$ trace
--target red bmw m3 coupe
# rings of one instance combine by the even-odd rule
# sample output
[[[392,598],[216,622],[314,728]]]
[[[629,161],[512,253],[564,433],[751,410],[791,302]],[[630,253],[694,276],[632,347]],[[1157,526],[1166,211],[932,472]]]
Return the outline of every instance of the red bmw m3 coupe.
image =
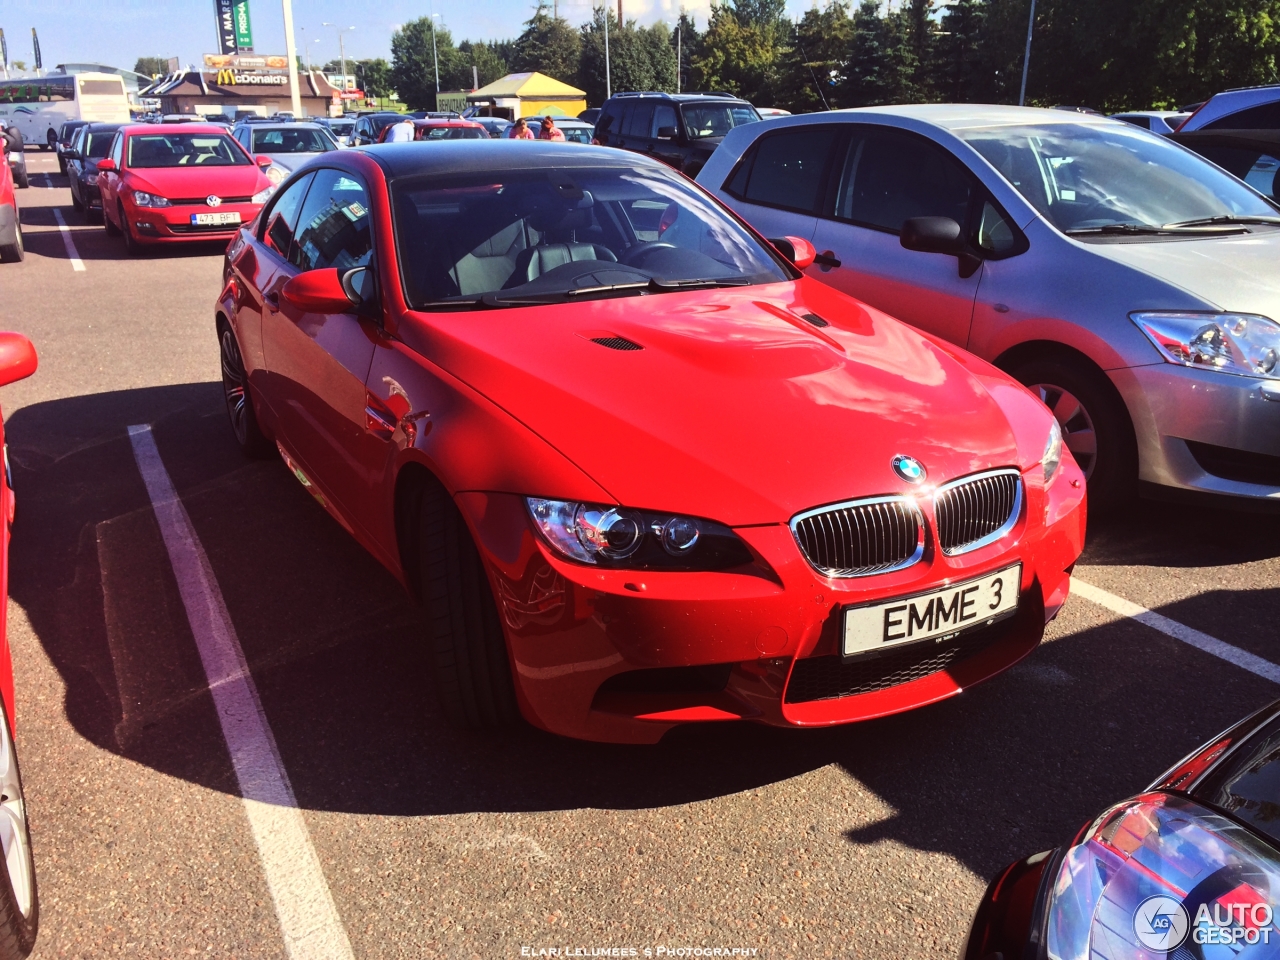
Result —
[[[1086,527],[1084,482],[1045,406],[996,368],[800,274],[814,252],[802,238],[765,241],[700,188],[656,161],[609,149],[459,141],[330,152],[300,168],[228,248],[216,316],[228,413],[238,442],[248,455],[280,455],[314,497],[421,601],[442,704],[457,721],[485,727],[516,718],[573,738],[653,743],[676,723],[748,719],[781,726],[822,726],[882,716],[950,697],[1026,657],[1064,601]]]

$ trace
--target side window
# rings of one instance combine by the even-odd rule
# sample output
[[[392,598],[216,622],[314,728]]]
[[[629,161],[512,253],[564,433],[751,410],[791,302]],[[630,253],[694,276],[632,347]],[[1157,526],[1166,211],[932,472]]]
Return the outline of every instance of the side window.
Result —
[[[597,119],[596,130],[598,134],[616,133],[621,130],[620,115],[618,104],[612,102]]]
[[[1019,236],[1014,227],[991,202],[985,200],[978,227],[976,244],[983,252],[998,256],[1013,252],[1019,245]]]
[[[300,206],[314,175],[312,174],[303,177],[288,187],[283,193],[276,197],[268,212],[262,237],[263,242],[283,259],[288,260],[290,253]]]
[[[821,197],[827,165],[837,131],[833,125],[796,127],[761,138],[725,188],[746,202],[816,214]]]
[[[1150,129],[1150,119],[1145,117],[1131,116],[1121,116],[1116,118],[1126,123],[1146,129]]]
[[[110,154],[118,169],[123,163],[123,152],[124,138],[121,133],[117,133],[114,140]]]
[[[1238,111],[1208,123],[1202,129],[1248,129],[1252,130],[1263,129],[1273,130],[1280,129],[1280,100],[1278,100]]]
[[[655,106],[651,137],[659,137],[659,131],[665,127],[676,128],[678,131],[678,118],[674,106],[663,103]]]
[[[881,130],[862,128],[851,142],[844,163],[835,211],[837,218],[898,234],[905,219],[923,216],[944,216],[955,220],[963,227],[968,219],[972,182],[966,169],[942,148],[922,138],[887,129]]]
[[[633,104],[628,104],[622,132],[624,136],[629,136],[645,138],[650,136],[654,107],[652,103],[641,102]]]
[[[368,264],[372,254],[372,240],[368,196],[364,185],[350,174],[332,169],[322,169],[316,172],[297,221],[296,238],[289,260],[302,271],[335,267],[341,270]]]

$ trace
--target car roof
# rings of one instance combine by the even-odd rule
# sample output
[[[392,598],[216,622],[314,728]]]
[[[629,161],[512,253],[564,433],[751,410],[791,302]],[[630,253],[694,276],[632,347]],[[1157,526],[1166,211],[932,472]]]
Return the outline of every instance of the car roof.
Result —
[[[487,139],[446,140],[438,143],[412,142],[379,144],[342,151],[335,162],[350,154],[365,153],[382,167],[388,179],[404,176],[431,174],[444,175],[485,171],[502,172],[542,167],[615,168],[623,167],[670,170],[665,164],[636,153],[604,147],[584,146],[579,150],[565,151],[562,145],[549,141],[527,141],[513,147],[510,142]]]
[[[419,127],[478,127],[482,125],[473,121],[465,119],[421,118],[412,118],[412,122]]]
[[[1111,118],[1102,115],[1081,113],[1073,110],[981,104],[914,104],[843,109],[825,113],[775,118],[765,122],[773,124],[783,124],[816,117],[828,117],[846,122],[855,122],[864,117],[878,117],[910,119],[946,130],[956,130],[976,127],[1010,125],[1089,124],[1109,124]]]
[[[224,126],[202,121],[200,122],[191,122],[148,124],[135,123],[121,124],[127,134],[152,134],[169,132],[178,133],[197,133],[220,134],[224,135],[228,132]]]
[[[251,124],[240,123],[236,126],[253,126],[255,130],[287,130],[310,129],[321,129],[320,124],[311,121],[289,122],[278,121],[274,122]]]
[[[625,92],[613,95],[610,99],[656,98],[682,102],[715,101],[728,101],[739,103],[750,104],[747,100],[728,92],[694,92],[677,94],[659,91],[641,91],[639,92]]]

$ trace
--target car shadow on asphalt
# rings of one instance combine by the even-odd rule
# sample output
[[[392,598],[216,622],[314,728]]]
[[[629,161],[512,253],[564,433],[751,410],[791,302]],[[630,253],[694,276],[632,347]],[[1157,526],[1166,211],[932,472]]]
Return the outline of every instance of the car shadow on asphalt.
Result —
[[[1222,566],[1280,557],[1280,511],[1261,513],[1232,509],[1226,499],[1206,497],[1197,501],[1179,503],[1150,499],[1137,499],[1106,516],[1090,515],[1088,543],[1080,562],[1086,564],[1127,565],[1149,564],[1172,567],[1199,567]]]
[[[121,237],[107,235],[100,218],[91,222],[70,206],[50,206],[21,206],[18,216],[24,228],[24,243],[28,251],[50,259],[68,260],[68,253],[53,210],[59,210],[72,238],[78,256],[83,262],[147,259],[165,260],[220,255],[226,250],[227,242],[223,240],[205,242],[177,243],[149,246],[136,255],[128,252]],[[33,227],[47,228],[34,233]]]
[[[893,812],[845,834],[858,845],[891,841],[951,856],[986,876],[1014,857],[1058,842],[1103,806],[1139,789],[1202,740],[1275,695],[1272,685],[1129,621],[1089,626],[1045,644],[1014,670],[955,699],[904,715],[841,728],[794,732],[737,723],[679,727],[655,747],[615,746],[571,741],[522,727],[496,733],[463,733],[445,723],[436,702],[418,614],[398,583],[317,505],[278,460],[246,462],[231,440],[218,383],[198,383],[62,399],[18,409],[6,427],[18,504],[11,558],[10,589],[65,683],[66,716],[80,734],[100,747],[174,777],[233,794],[237,790],[182,604],[126,432],[130,424],[149,423],[221,588],[299,802],[304,809],[399,816],[673,806],[764,787],[837,764]],[[1279,602],[1280,590],[1251,592],[1253,601]],[[1207,602],[1238,602],[1230,591],[1215,591]]]

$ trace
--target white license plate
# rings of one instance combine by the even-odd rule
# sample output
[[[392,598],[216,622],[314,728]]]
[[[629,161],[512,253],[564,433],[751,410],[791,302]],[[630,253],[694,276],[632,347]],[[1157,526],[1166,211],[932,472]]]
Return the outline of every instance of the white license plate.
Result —
[[[241,220],[240,212],[199,213],[191,215],[191,224],[202,226],[239,224]]]
[[[899,645],[952,636],[968,628],[986,625],[1017,610],[1022,566],[1018,563],[985,576],[928,592],[875,604],[845,608],[842,654],[849,657]]]

